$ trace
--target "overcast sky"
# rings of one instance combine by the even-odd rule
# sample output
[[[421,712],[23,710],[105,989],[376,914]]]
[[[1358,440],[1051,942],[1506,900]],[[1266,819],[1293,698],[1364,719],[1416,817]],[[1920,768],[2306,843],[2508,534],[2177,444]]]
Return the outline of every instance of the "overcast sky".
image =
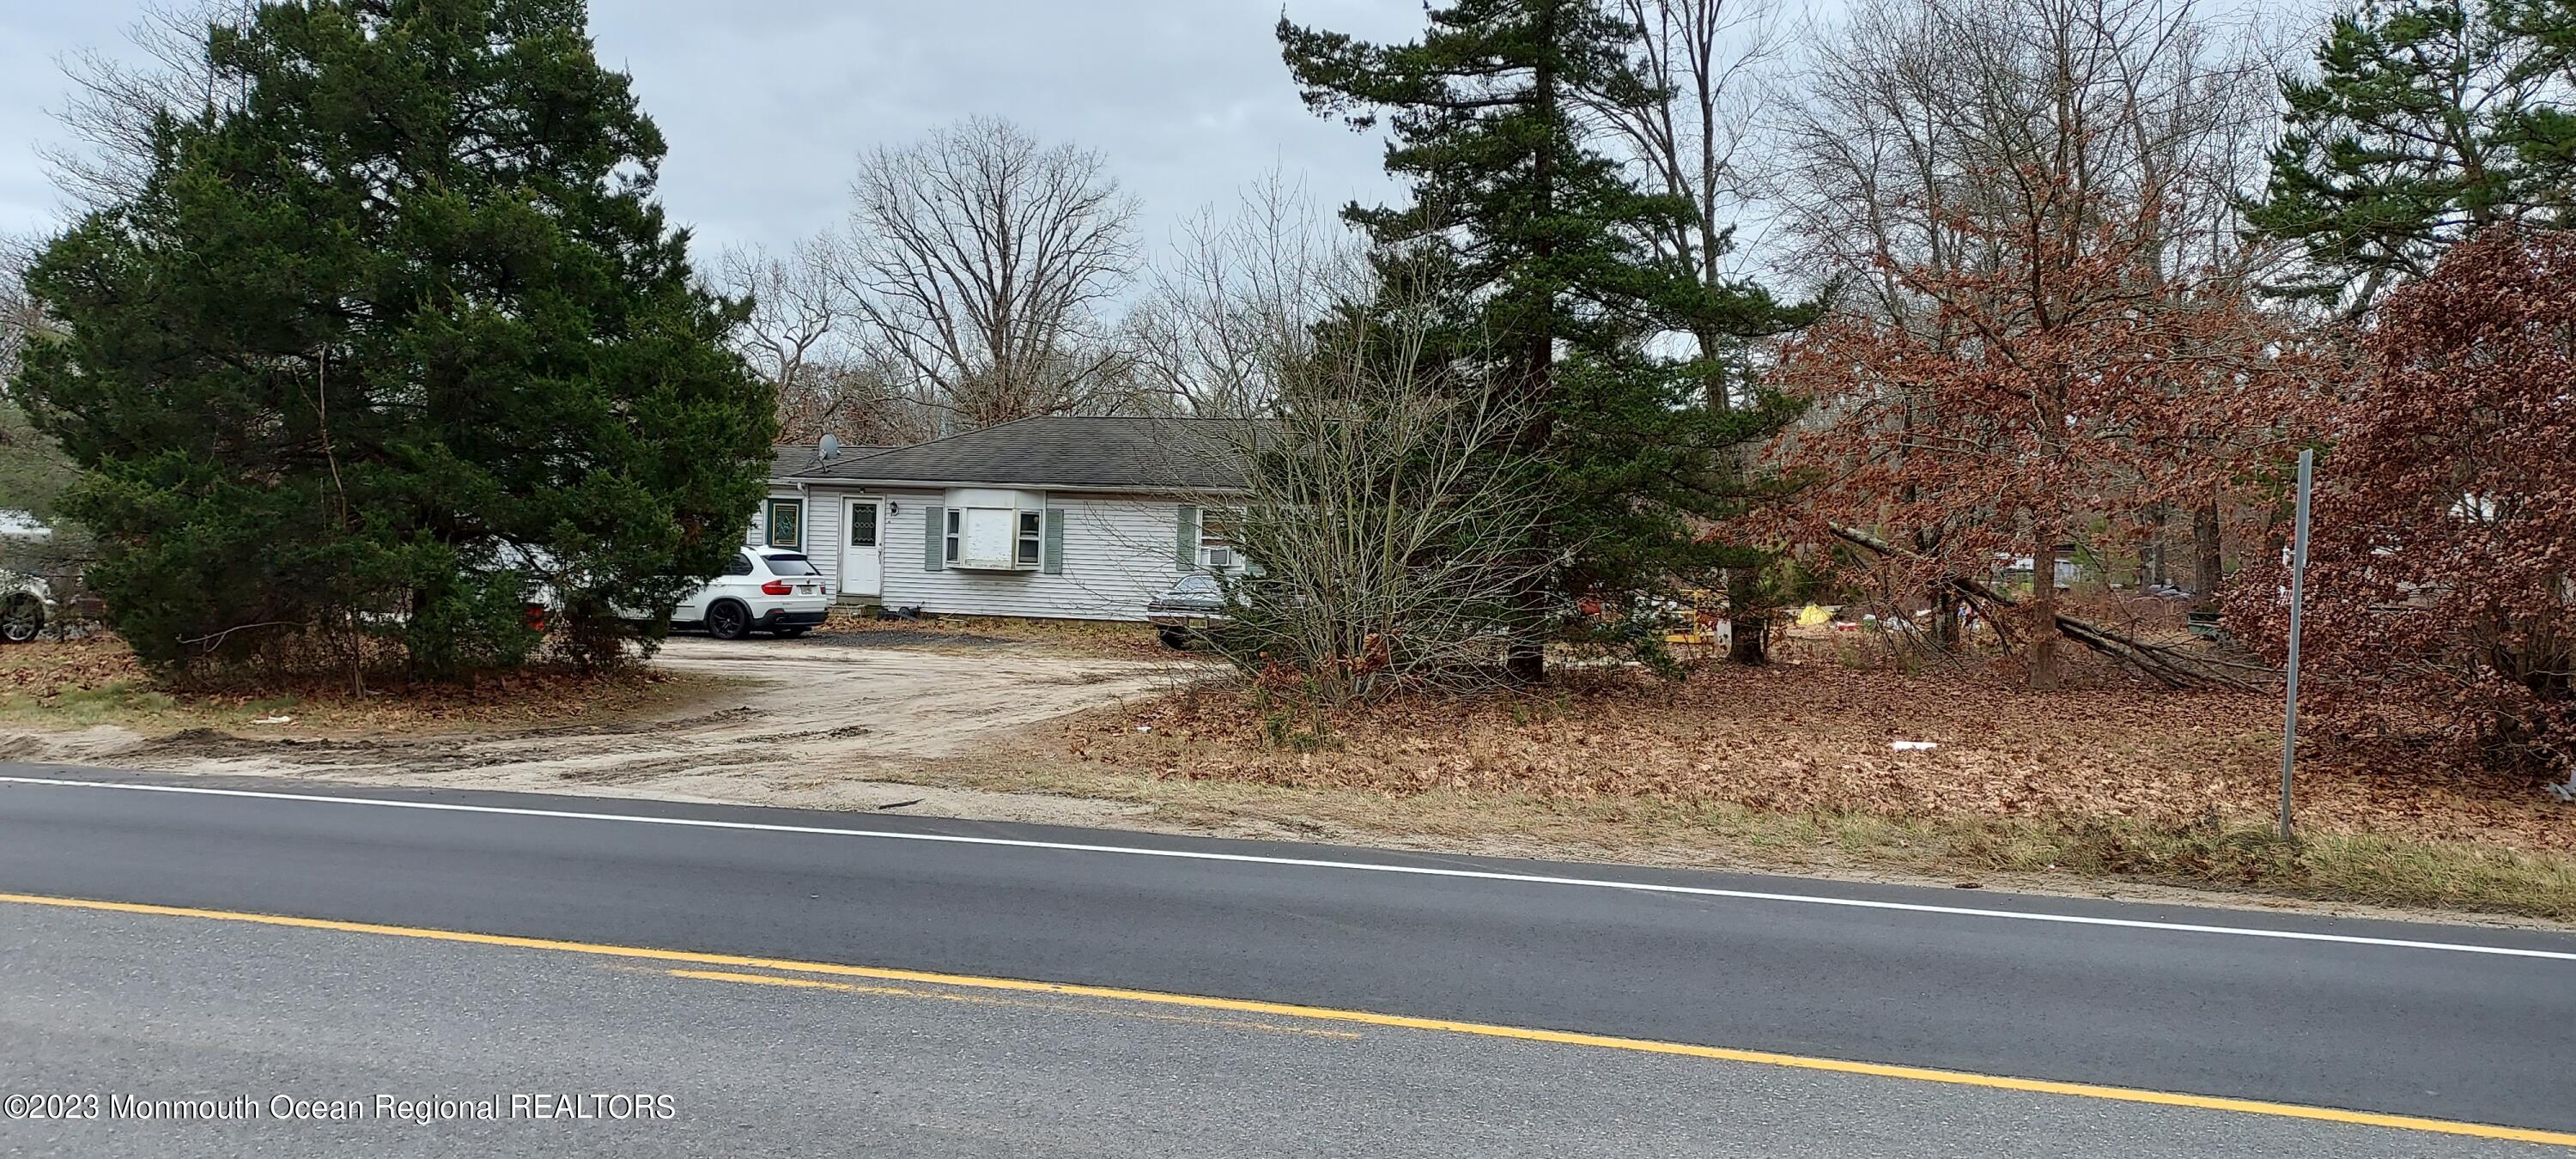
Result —
[[[1384,196],[1377,141],[1306,113],[1289,81],[1272,34],[1282,0],[719,0],[593,0],[593,33],[604,64],[631,73],[644,106],[669,138],[661,194],[674,220],[693,225],[704,249],[745,241],[780,247],[837,219],[857,154],[879,143],[900,143],[970,114],[1006,116],[1047,142],[1070,141],[1101,152],[1123,186],[1143,199],[1142,237],[1159,249],[1177,223],[1209,204],[1232,206],[1240,189],[1276,166],[1304,178],[1314,199],[1327,206]],[[61,134],[48,112],[62,104],[61,56],[87,47],[120,48],[142,0],[0,1],[0,231],[23,232],[53,224],[61,210],[36,150]],[[1419,32],[1420,0],[1287,0],[1287,11],[1298,21],[1390,39]]]
[[[857,154],[974,114],[1005,116],[1049,143],[1068,141],[1102,152],[1112,173],[1144,204],[1139,230],[1151,253],[1162,253],[1179,223],[1208,205],[1230,210],[1242,189],[1277,166],[1328,210],[1350,200],[1385,201],[1394,190],[1378,171],[1381,141],[1308,114],[1296,97],[1272,36],[1281,0],[593,0],[593,33],[604,64],[627,72],[670,143],[660,193],[674,220],[694,227],[703,257],[738,242],[781,248],[838,220]],[[62,57],[90,47],[132,53],[123,40],[145,0],[0,0],[0,233],[48,228],[62,215],[37,149],[62,135],[48,113],[63,103]],[[1423,0],[1283,0],[1291,19],[1375,39],[1407,39],[1420,34]],[[2266,10],[2272,31],[2305,42],[2308,24],[2334,0],[2202,0],[2202,11],[2244,15]],[[1784,15],[1812,18],[1839,9],[1840,0],[1783,0]]]

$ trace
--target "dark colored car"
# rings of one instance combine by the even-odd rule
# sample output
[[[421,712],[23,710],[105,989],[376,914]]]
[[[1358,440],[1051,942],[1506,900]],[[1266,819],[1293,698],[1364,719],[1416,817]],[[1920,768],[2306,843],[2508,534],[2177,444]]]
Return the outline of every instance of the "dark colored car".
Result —
[[[1201,573],[1183,574],[1146,605],[1147,619],[1156,626],[1159,639],[1168,647],[1185,649],[1195,632],[1226,618],[1228,599],[1222,584],[1213,576]]]

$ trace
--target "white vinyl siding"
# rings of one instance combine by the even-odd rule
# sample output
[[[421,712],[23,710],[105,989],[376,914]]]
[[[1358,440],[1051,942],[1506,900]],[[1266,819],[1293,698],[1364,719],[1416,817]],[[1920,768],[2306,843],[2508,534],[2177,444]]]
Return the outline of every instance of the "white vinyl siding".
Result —
[[[837,594],[841,589],[838,573],[840,568],[839,538],[844,518],[840,493],[816,489],[809,494],[794,487],[773,485],[769,497],[760,504],[744,537],[746,545],[758,548],[767,546],[766,523],[771,500],[802,500],[804,525],[801,550],[825,577],[831,591]]]
[[[1059,514],[1041,522],[1040,563],[1008,570],[976,571],[950,565],[938,571],[926,570],[925,522],[933,508],[945,509],[951,493],[941,490],[886,490],[830,487],[816,483],[805,496],[808,545],[838,545],[841,540],[845,496],[863,494],[886,500],[880,521],[883,573],[880,596],[867,601],[890,607],[918,607],[931,614],[1141,621],[1145,604],[1173,582],[1180,502],[1166,497],[1055,492],[1045,496],[1045,509]],[[837,593],[842,592],[840,551],[814,547],[807,553]],[[777,497],[798,498],[795,488],[774,489]],[[756,522],[747,541],[760,544],[762,530]],[[1009,548],[1014,559],[1021,550],[1016,533]]]
[[[1140,621],[1145,604],[1170,584],[1176,502],[1150,496],[1048,495],[1048,508],[1061,511],[1061,570],[1052,574],[1042,569],[1004,571],[922,570],[924,511],[943,500],[942,492],[891,493],[902,514],[887,517],[884,531],[886,567],[882,602],[889,607],[918,607],[935,614]]]

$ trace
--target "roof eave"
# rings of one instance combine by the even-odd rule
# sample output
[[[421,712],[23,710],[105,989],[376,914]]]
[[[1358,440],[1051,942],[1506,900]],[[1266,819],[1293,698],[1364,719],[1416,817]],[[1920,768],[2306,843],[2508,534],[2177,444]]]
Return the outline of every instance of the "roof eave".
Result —
[[[1185,485],[1138,483],[1105,484],[1089,483],[1006,482],[990,480],[932,480],[889,478],[861,478],[841,476],[796,475],[772,477],[771,483],[815,484],[900,489],[969,488],[1117,493],[1144,493],[1182,495],[1199,494],[1245,494],[1249,489],[1241,485]]]

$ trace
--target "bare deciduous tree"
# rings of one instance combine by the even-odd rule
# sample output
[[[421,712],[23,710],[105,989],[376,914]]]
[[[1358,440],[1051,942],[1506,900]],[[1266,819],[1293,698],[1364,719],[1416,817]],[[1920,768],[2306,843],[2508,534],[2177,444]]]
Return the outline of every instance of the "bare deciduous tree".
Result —
[[[1777,312],[1742,310],[1745,291],[1752,289],[1735,236],[1736,222],[1757,208],[1762,173],[1746,163],[1756,146],[1758,83],[1784,56],[1778,8],[1771,0],[1617,0],[1617,10],[1636,31],[1635,70],[1654,89],[1654,99],[1633,105],[1596,103],[1595,111],[1645,185],[1687,207],[1686,213],[1656,220],[1646,240],[1660,261],[1686,275],[1702,292],[1695,298],[1666,304],[1668,325],[1687,336],[1691,351],[1684,365],[1697,377],[1705,405],[1723,412],[1755,406],[1757,344],[1776,335],[1788,318]],[[1735,566],[1721,571],[1733,626],[1729,660],[1750,665],[1766,662],[1770,615],[1781,593],[1767,589],[1762,567]],[[1720,465],[1749,490],[1759,442],[1750,440]]]
[[[2236,199],[2252,184],[2274,124],[2271,87],[2280,55],[2246,27],[2225,25],[2193,4],[2146,0],[1863,0],[1845,23],[1813,43],[1805,70],[1775,102],[1783,168],[1776,195],[1805,270],[1819,282],[1842,281],[1867,311],[1890,321],[1922,318],[1924,305],[1895,286],[1897,268],[1971,274],[1989,255],[1963,241],[1961,220],[2040,222],[2054,232],[2082,226],[2061,211],[2068,188],[2093,193],[2116,185],[2130,202],[2152,199],[2164,205],[2164,239],[2151,251],[2166,267],[2247,265],[2265,253],[2242,246]]]
[[[2004,358],[2039,341],[2061,349],[2112,350],[2105,326],[2166,335],[2155,373],[2121,377],[2133,397],[2112,399],[2066,366],[2020,368],[2043,422],[2026,430],[2038,444],[2014,445],[2015,419],[1992,413],[1961,426],[1963,411],[1923,387],[1945,371],[1903,375],[1878,396],[1826,391],[1826,422],[1874,425],[1857,444],[1881,448],[1889,459],[1840,465],[1844,479],[1874,468],[1893,481],[1880,506],[1925,517],[1887,531],[1915,556],[1969,567],[1982,557],[1968,547],[1998,522],[2045,509],[2025,529],[2037,583],[2031,610],[2033,683],[2054,679],[2054,568],[2070,499],[2124,533],[2170,502],[2191,505],[2207,528],[2211,571],[2227,441],[2256,431],[2182,420],[2216,414],[2243,385],[2243,339],[2251,327],[2173,323],[2243,313],[2266,252],[2241,245],[2235,207],[2269,126],[2273,57],[2246,28],[2230,28],[2188,4],[2154,0],[1866,0],[1815,55],[1785,122],[1784,217],[1815,280],[1845,285],[1847,319],[1946,367]],[[1936,465],[1980,454],[2003,478],[2021,463],[2062,462],[2073,448],[2075,425],[2117,417],[2051,411],[2070,398],[2176,420],[2106,424],[2097,434],[2134,443],[2131,466],[2206,463],[2198,485],[2135,486],[2137,510],[2123,512],[2118,472],[2089,481],[2092,493],[2018,507],[2000,492],[1984,503],[1947,502],[1923,490]]]
[[[42,312],[24,287],[24,275],[30,249],[22,238],[0,234],[0,391],[4,391],[17,368],[20,351],[42,323]]]
[[[207,57],[212,28],[245,28],[258,6],[251,0],[152,0],[126,32],[127,41],[141,56],[135,60],[92,47],[69,55],[60,62],[72,89],[65,103],[53,113],[71,138],[39,149],[59,189],[81,208],[93,210],[127,201],[137,193],[153,162],[155,120],[162,115],[188,116],[238,105],[246,98],[239,81],[220,78]]]
[[[1748,170],[1743,156],[1755,130],[1755,82],[1783,53],[1777,7],[1771,0],[1617,0],[1616,8],[1640,32],[1636,56],[1638,74],[1658,89],[1662,99],[1637,107],[1602,105],[1595,108],[1649,188],[1688,204],[1689,214],[1663,223],[1648,240],[1662,260],[1687,271],[1703,286],[1715,291],[1743,280],[1734,227],[1756,202],[1759,174]],[[1692,337],[1701,360],[1718,365],[1746,338],[1723,312],[1685,312],[1674,321]],[[1712,373],[1708,383],[1709,404],[1725,410],[1740,401],[1740,381]]]
[[[1276,368],[1300,363],[1312,349],[1315,327],[1337,302],[1351,297],[1361,270],[1347,232],[1327,228],[1306,190],[1274,169],[1262,182],[1246,189],[1232,217],[1221,220],[1209,209],[1184,226],[1168,264],[1154,274],[1150,292],[1130,316],[1127,331],[1139,377],[1146,388],[1164,397],[1172,410],[1208,417],[1243,416],[1265,412],[1280,391]]]
[[[1130,228],[1136,205],[1108,174],[1099,155],[1064,145],[1048,148],[1006,121],[977,117],[949,127],[910,147],[876,149],[864,157],[853,185],[854,205],[847,247],[837,273],[869,345],[909,367],[952,426],[971,428],[1028,416],[1081,410],[1103,386],[1123,383],[1122,351],[1107,332],[1101,313],[1126,283],[1136,252]]]
[[[849,350],[809,360],[793,387],[781,393],[779,414],[783,441],[812,442],[825,433],[835,434],[851,445],[907,446],[937,437],[941,429],[937,408],[923,398],[907,367],[867,350]]]
[[[736,348],[755,369],[783,393],[807,377],[808,363],[831,342],[847,313],[833,270],[830,241],[825,237],[804,240],[785,256],[775,256],[758,245],[729,248],[719,255],[712,274],[726,293],[749,300],[752,311],[734,335]]]

